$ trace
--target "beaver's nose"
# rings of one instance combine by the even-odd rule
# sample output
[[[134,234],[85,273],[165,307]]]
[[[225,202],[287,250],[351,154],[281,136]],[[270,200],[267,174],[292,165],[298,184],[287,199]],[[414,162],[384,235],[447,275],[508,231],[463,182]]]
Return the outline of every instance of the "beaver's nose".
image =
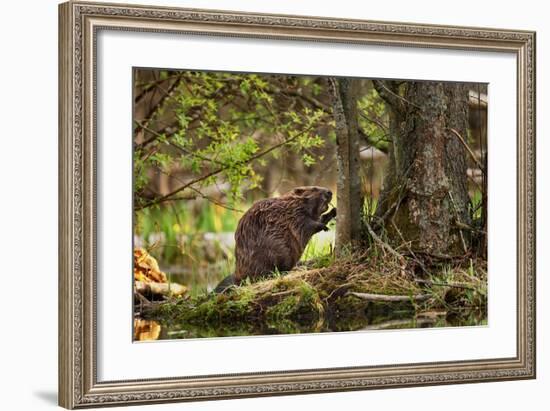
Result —
[[[332,191],[328,190],[327,191],[327,195],[329,199],[330,202],[330,198],[331,200],[333,195]]]

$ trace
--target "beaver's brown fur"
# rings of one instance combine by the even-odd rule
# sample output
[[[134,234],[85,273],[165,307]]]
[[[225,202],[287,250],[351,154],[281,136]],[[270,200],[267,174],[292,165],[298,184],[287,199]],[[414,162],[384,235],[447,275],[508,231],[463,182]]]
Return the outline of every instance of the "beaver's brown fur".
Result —
[[[296,265],[311,237],[316,233],[323,230],[327,230],[327,223],[336,216],[336,208],[325,214],[332,198],[332,192],[326,188],[314,186],[307,186],[296,188],[280,197],[264,199],[257,202],[240,218],[235,235],[236,270],[234,276],[228,277],[217,286],[216,291],[220,292],[232,284],[238,284],[246,278],[253,280],[269,275],[275,271],[289,271]]]

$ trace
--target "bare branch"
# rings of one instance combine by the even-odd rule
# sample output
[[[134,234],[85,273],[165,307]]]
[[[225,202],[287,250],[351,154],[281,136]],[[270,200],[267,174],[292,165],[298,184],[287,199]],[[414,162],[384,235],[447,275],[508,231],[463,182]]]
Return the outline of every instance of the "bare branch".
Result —
[[[185,201],[194,200],[198,198],[202,198],[214,204],[229,210],[239,212],[241,213],[245,211],[237,209],[227,205],[221,202],[199,190],[193,187],[187,187],[196,194],[192,195],[188,195],[176,197],[169,200],[170,201],[187,200]],[[182,184],[186,184],[178,177],[163,170],[157,166],[156,169],[163,174],[170,178],[174,179]],[[220,189],[219,192],[225,195]]]
[[[173,92],[180,83],[185,73],[181,73],[165,92],[163,89],[164,92],[162,96],[159,100],[149,111],[142,122],[136,123],[139,125],[134,129],[134,133],[139,132],[141,128],[147,127],[150,123],[160,108],[164,103],[172,94]]]
[[[366,120],[377,125],[377,126],[381,128],[386,132],[388,131],[388,127],[385,125],[380,121],[371,117],[368,116],[363,112],[358,113]]]
[[[203,193],[197,189],[193,187],[189,187],[189,189],[195,192],[198,196],[207,200],[214,204],[229,210],[231,211],[235,211],[241,213],[245,212],[244,211],[240,209],[234,208],[218,201],[215,199]]]
[[[395,110],[400,112],[404,110],[403,100],[402,97],[397,94],[393,91],[386,85],[386,81],[380,80],[373,80],[373,85],[377,92],[380,97]]]
[[[318,100],[313,97],[308,96],[296,90],[281,90],[280,93],[286,96],[291,97],[296,97],[302,99],[310,105],[327,113],[331,111],[331,108],[327,105]]]
[[[465,141],[458,131],[453,128],[448,129],[455,135],[466,149],[469,154],[476,165],[484,174],[485,172],[484,168],[482,165],[477,159],[474,152],[471,149]]]

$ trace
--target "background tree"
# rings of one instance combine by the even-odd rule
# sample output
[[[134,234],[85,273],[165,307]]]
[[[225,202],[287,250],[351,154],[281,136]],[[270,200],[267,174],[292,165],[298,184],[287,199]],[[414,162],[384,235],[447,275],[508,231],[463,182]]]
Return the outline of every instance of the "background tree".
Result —
[[[338,209],[335,242],[336,251],[340,252],[349,245],[357,246],[361,236],[362,220],[363,196],[361,184],[359,159],[360,149],[358,117],[358,110],[359,80],[347,78],[331,78],[330,80],[336,135],[337,183],[337,201]]]

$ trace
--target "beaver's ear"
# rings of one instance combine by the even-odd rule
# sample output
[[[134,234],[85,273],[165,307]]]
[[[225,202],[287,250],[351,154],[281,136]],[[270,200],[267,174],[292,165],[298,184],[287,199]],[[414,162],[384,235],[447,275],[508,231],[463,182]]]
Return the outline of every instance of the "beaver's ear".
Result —
[[[305,190],[302,188],[294,188],[292,192],[294,194],[300,196],[304,194]]]

